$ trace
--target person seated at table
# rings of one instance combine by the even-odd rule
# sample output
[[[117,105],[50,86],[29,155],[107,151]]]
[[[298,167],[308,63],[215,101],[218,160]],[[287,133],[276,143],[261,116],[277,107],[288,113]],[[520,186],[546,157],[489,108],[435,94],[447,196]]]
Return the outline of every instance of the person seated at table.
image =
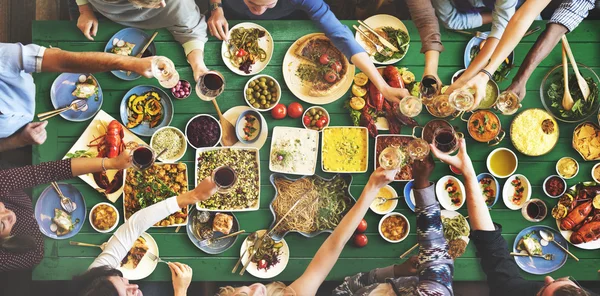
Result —
[[[115,158],[74,158],[9,169],[0,169],[0,272],[15,270],[29,269],[38,264],[44,256],[43,246],[44,242],[35,218],[31,198],[22,190],[39,185],[71,178],[81,175],[112,169],[125,169],[131,166],[131,156],[127,149]]]
[[[226,0],[223,5],[220,0],[211,0],[211,13],[207,23],[211,34],[222,41],[227,39],[229,27],[222,6],[225,5],[228,10],[236,14],[236,18],[241,17],[249,19],[257,19],[261,20],[278,19],[303,11],[319,28],[347,58],[351,62],[359,69],[366,74],[371,81],[387,100],[397,102],[409,94],[408,90],[401,88],[392,88],[382,77],[374,66],[365,50],[358,44],[349,28],[341,23],[323,0]]]
[[[401,264],[373,270],[368,273],[362,273],[346,278],[343,284],[333,291],[333,295],[429,295],[431,291],[439,295],[452,295],[452,282],[453,263],[447,252],[447,244],[442,234],[440,213],[440,209],[435,197],[433,184],[427,180],[434,167],[432,158],[424,162],[415,162],[413,168],[415,179],[415,198],[417,205],[417,231],[418,239],[422,246],[419,258],[414,257]],[[302,275],[287,287],[281,283],[274,283],[265,285],[258,283],[248,286],[234,288],[229,286],[221,289],[219,296],[248,295],[256,296],[287,295],[316,295],[318,289],[335,264],[347,242],[352,236],[360,221],[364,216],[380,189],[392,181],[397,171],[393,170],[387,171],[380,167],[372,174],[359,199],[321,246]]]
[[[547,25],[525,57],[510,85],[506,90],[515,93],[520,100],[523,100],[526,95],[526,84],[532,73],[556,46],[560,41],[562,36],[571,32],[587,17],[590,10],[594,9],[595,5],[595,1],[591,0],[563,0],[554,12]]]
[[[445,163],[457,168],[461,171],[464,178],[469,219],[471,231],[470,238],[475,245],[478,255],[481,259],[481,266],[486,275],[491,296],[519,295],[556,296],[589,296],[594,294],[582,288],[568,277],[555,279],[547,275],[543,281],[527,281],[520,275],[520,271],[515,261],[511,256],[507,241],[502,236],[502,225],[493,222],[478,181],[470,158],[467,152],[465,139],[461,139],[459,143],[459,151],[457,155],[451,156],[438,150],[431,144],[431,149],[434,155]]]
[[[478,55],[473,59],[467,68],[455,83],[448,88],[447,93],[451,93],[454,89],[463,84],[480,71],[484,67],[494,51],[509,21],[514,14],[519,1],[517,0],[497,0],[493,1],[487,0],[431,0],[439,18],[446,28],[454,30],[461,30],[478,28],[485,24],[491,23],[491,31],[488,35],[486,40]]]
[[[93,40],[99,28],[99,24],[94,11],[115,22],[125,26],[143,29],[155,29],[166,28],[182,46],[188,61],[192,68],[195,81],[208,70],[204,62],[204,46],[207,40],[207,27],[205,17],[201,13],[194,0],[172,0],[168,1],[162,0],[76,0],[80,14],[77,25],[87,39]]]
[[[151,58],[140,59],[107,53],[89,52],[76,53],[53,48],[47,48],[34,44],[24,45],[20,43],[0,43],[0,152],[14,149],[30,145],[38,145],[45,142],[47,136],[45,128],[48,122],[32,122],[35,110],[35,97],[36,89],[31,72],[57,72],[86,73],[101,72],[119,69],[138,73],[147,77],[152,77],[151,70]]]
[[[218,188],[209,176],[194,189],[178,196],[174,196],[136,212],[122,225],[115,232],[112,238],[107,244],[100,255],[95,259],[86,272],[73,278],[73,286],[74,295],[96,296],[117,295],[143,295],[136,284],[130,284],[117,269],[121,264],[122,260],[133,246],[135,241],[147,230],[161,220],[185,207],[210,198]],[[172,273],[174,292],[175,296],[187,295],[187,289],[191,282],[192,270],[188,265],[179,263],[168,263]]]

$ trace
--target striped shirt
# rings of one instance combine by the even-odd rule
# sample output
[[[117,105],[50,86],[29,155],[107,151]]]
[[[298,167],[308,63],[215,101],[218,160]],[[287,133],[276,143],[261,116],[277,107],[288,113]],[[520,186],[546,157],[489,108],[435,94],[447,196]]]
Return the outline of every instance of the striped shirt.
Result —
[[[554,23],[560,24],[566,27],[570,32],[574,30],[581,22],[584,19],[588,16],[589,11],[595,7],[595,0],[563,0],[559,6],[554,12],[549,22]]]
[[[331,293],[335,296],[356,296],[383,295],[382,292],[404,296],[431,295],[440,296],[453,295],[452,283],[453,271],[453,261],[448,253],[448,244],[443,235],[440,206],[436,200],[433,185],[430,185],[427,189],[415,189],[417,238],[420,245],[419,254],[419,266],[417,276],[402,277],[394,278],[393,266],[373,270],[367,273],[360,273],[350,277],[346,277],[343,283]]]

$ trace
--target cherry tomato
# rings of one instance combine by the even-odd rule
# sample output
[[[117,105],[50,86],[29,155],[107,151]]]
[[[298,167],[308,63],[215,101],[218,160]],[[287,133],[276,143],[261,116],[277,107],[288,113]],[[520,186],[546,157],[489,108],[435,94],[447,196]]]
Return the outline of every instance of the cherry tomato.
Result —
[[[322,129],[325,125],[326,123],[321,119],[320,119],[316,121],[316,124],[317,128]]]
[[[327,65],[330,61],[328,54],[322,54],[319,59],[319,62],[324,65]]]
[[[358,226],[356,230],[357,233],[362,233],[366,231],[367,227],[367,223],[365,219],[362,219]]]
[[[280,103],[279,102],[271,111],[271,113],[274,119],[281,119],[285,118],[287,114],[287,110],[285,105]]]
[[[303,121],[306,126],[310,126],[311,120],[309,116],[304,116],[303,119]]]
[[[342,70],[342,66],[340,62],[338,61],[335,62],[330,65],[331,69],[332,69],[336,72],[338,73]]]
[[[332,83],[336,81],[337,79],[337,74],[333,71],[328,71],[324,76],[324,77],[327,82]]]
[[[322,116],[320,120],[322,120],[325,126],[329,121],[329,120],[327,116]]]
[[[303,108],[301,104],[297,102],[293,102],[287,107],[287,111],[288,115],[292,118],[298,118],[302,116],[303,112]]]
[[[367,245],[368,241],[368,239],[366,235],[364,234],[356,234],[354,237],[354,243],[357,247],[361,248]]]
[[[257,267],[259,269],[266,269],[267,265],[267,264],[266,260],[262,259],[258,262]]]
[[[238,50],[236,54],[237,57],[242,57],[248,54],[247,53],[247,52],[242,48]]]

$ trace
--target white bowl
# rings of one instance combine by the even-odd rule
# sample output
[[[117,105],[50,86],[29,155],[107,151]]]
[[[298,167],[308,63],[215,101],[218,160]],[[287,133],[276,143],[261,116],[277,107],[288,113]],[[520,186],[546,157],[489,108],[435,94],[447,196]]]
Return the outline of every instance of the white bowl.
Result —
[[[304,123],[304,118],[307,114],[309,110],[314,109],[323,111],[327,118],[327,124],[323,126],[323,128],[316,130],[318,131],[320,132],[321,131],[325,128],[329,126],[331,118],[330,115],[326,109],[322,107],[318,106],[313,106],[306,109],[301,117],[303,126],[307,129],[311,129]],[[316,129],[312,129],[313,130],[315,130]]]
[[[557,198],[561,196],[566,192],[567,188],[567,183],[564,178],[563,178],[559,175],[550,175],[544,180],[543,185],[543,190],[545,194],[549,197],[553,198]],[[554,177],[558,177],[561,180],[564,185],[564,190],[558,195],[554,196],[549,194],[547,191],[545,186],[548,180],[549,180]]]
[[[555,166],[556,171],[559,176],[566,180],[568,180],[574,178],[579,172],[580,166],[577,160],[576,160],[572,157],[561,157],[557,162]],[[574,175],[568,178],[562,175],[559,171],[558,167],[558,163],[564,159],[569,159],[573,160],[576,164],[577,169]]]
[[[106,202],[101,202],[92,207],[89,214],[89,221],[94,230],[101,233],[108,233],[112,231],[118,226],[120,217],[119,213],[114,205],[110,204]],[[115,222],[113,226],[107,230],[101,230],[97,228],[96,227],[92,221],[92,216],[94,212],[94,210],[100,205],[107,205],[113,209],[117,215],[116,221]]]
[[[459,209],[464,205],[466,197],[466,191],[464,186],[462,182],[457,178],[451,175],[447,175],[439,179],[435,186],[436,195],[441,206],[446,210],[455,211]],[[456,206],[451,202],[448,194],[445,188],[445,183],[450,179],[454,181],[454,183],[458,184],[458,189],[461,195],[460,205]]]
[[[260,112],[268,111],[272,109],[280,102],[281,96],[281,87],[277,80],[271,76],[263,74],[259,74],[261,75],[256,75],[249,79],[246,83],[243,90],[244,99],[249,107]],[[247,93],[246,92],[249,86],[250,82],[258,79],[262,77],[265,77],[271,79],[275,82],[276,88],[278,92],[277,99],[276,101],[270,108],[266,109],[255,108],[255,107],[251,105],[247,97]]]
[[[509,209],[514,210],[518,210],[522,208],[525,204],[531,197],[532,192],[531,191],[531,185],[528,179],[524,176],[520,174],[514,174],[507,179],[504,185],[503,190],[503,200],[505,204]],[[524,190],[524,198],[519,205],[514,204],[511,200],[513,195],[515,191],[511,183],[517,177],[522,179]]]
[[[502,148],[497,148],[492,151],[488,156],[486,161],[486,165],[488,170],[494,177],[503,179],[508,177],[515,173],[518,167],[518,158],[515,153],[511,150],[507,148],[504,148],[500,147]],[[508,151],[512,154],[515,159],[516,164],[515,167],[510,174],[506,175],[499,175],[494,172],[490,167],[490,163],[491,157],[494,153],[501,150],[505,150]]]
[[[594,177],[594,173],[593,173],[596,168],[600,166],[600,163],[598,163],[594,165],[591,171],[592,178],[596,183],[600,183],[600,180],[599,180]]]
[[[222,127],[219,121],[214,117],[208,114],[200,114],[193,117],[187,122],[185,130],[185,137],[188,144],[196,149],[203,148],[208,148],[206,147],[197,147],[195,146],[189,141],[187,133],[188,127],[191,122],[196,118],[202,116],[209,117],[214,120],[217,124],[219,128],[219,138],[217,142],[212,146],[209,147],[215,147],[221,142],[222,136],[223,130],[222,132]]]
[[[371,211],[372,211],[377,214],[381,215],[385,215],[391,212],[396,208],[398,203],[398,199],[394,200],[392,200],[392,205],[388,210],[384,211],[377,211],[374,205],[377,201],[377,197],[371,204],[370,207]],[[389,185],[387,185],[384,187],[392,193],[392,197],[394,198],[398,197],[398,195],[394,188]]]
[[[403,214],[395,212],[391,212],[383,216],[380,220],[380,221],[378,225],[378,230],[381,237],[388,242],[393,243],[398,243],[404,240],[408,235],[410,231],[410,225],[409,221]],[[400,216],[406,221],[407,227],[405,235],[398,240],[391,240],[384,236],[381,230],[381,227],[383,222],[386,218],[391,216]]]
[[[187,143],[187,137],[182,131],[175,127],[170,126],[166,126],[157,130],[152,136],[150,142],[150,147],[155,150],[153,146],[152,148],[152,144],[154,141],[156,133],[157,134],[163,130],[168,129],[170,129],[176,132]],[[172,163],[176,162],[181,159],[186,152],[187,150],[187,146],[184,142],[183,149],[176,156],[170,159],[166,158],[163,156],[157,159],[160,161],[166,163]],[[156,151],[155,152],[159,153],[162,151]],[[187,126],[186,129],[187,131]]]

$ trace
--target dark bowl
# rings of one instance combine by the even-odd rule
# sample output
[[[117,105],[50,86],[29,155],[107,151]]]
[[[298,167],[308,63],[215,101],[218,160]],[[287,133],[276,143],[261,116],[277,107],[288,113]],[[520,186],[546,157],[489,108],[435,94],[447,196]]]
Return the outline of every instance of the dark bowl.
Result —
[[[275,185],[275,178],[284,178],[291,181],[295,181],[300,179],[310,177],[314,176],[303,176],[298,178],[290,178],[285,175],[276,173],[270,175],[270,181],[273,186],[275,190],[275,195],[269,206],[274,219],[270,226],[270,230],[274,227],[277,221],[276,213],[273,208],[273,203],[278,194],[277,189]],[[328,229],[324,230],[320,230],[313,232],[309,233],[291,230],[281,233],[274,231],[271,236],[275,241],[279,241],[285,237],[288,233],[292,232],[296,232],[305,237],[310,238],[314,237],[322,233],[332,233],[334,229]],[[351,198],[352,205],[356,204],[356,200],[351,193],[350,189],[352,182],[352,175],[345,173],[335,174],[332,178],[326,178],[316,175],[314,177],[318,178],[325,181],[331,181],[335,178],[339,176],[344,179],[348,186],[347,192],[347,196]]]

